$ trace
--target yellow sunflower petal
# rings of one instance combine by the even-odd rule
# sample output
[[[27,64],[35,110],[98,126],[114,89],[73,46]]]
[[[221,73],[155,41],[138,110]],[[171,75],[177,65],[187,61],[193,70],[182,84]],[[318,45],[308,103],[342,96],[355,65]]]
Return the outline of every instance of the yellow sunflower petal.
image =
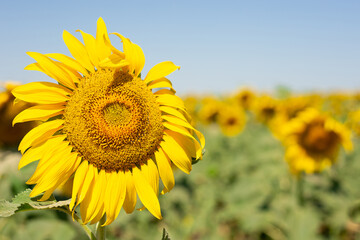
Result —
[[[172,131],[175,132],[179,133],[194,140],[194,142],[197,142],[197,141],[191,133],[190,135],[190,132],[185,128],[181,126],[179,126],[175,124],[169,123],[171,122],[164,122],[163,124],[167,129]],[[196,143],[198,144],[200,143]]]
[[[159,173],[154,161],[150,160],[148,160],[147,164],[142,165],[141,168],[143,175],[147,180],[150,185],[153,189],[156,194],[157,195],[158,195],[159,189]]]
[[[52,146],[56,146],[62,142],[65,138],[67,136],[63,135],[58,135],[53,137],[48,140],[43,144],[36,147],[33,147],[27,151],[23,155],[18,165],[18,169],[20,169],[30,163],[41,159]]]
[[[73,68],[61,62],[57,61],[56,63],[61,69],[67,73],[74,83],[78,83],[80,78],[82,78],[78,71],[77,71]],[[46,73],[46,71],[45,69],[41,67],[39,63],[34,63],[30,64],[23,69],[28,70],[32,70],[39,71],[45,73]],[[45,54],[44,56],[51,57],[49,56],[53,54]],[[70,58],[72,60],[75,62],[76,61]],[[82,70],[86,71],[85,69]],[[67,57],[66,55],[65,57]]]
[[[72,68],[66,65],[61,62],[57,62],[57,65],[65,71],[70,77],[75,84],[78,84],[79,83],[81,78],[82,78],[82,75],[78,72]]]
[[[183,121],[187,121],[187,120],[183,114],[181,114],[183,113],[174,108],[166,106],[161,106],[160,109],[163,113],[170,114],[170,115],[175,116],[183,120]]]
[[[109,36],[104,36],[104,41],[106,45],[110,48],[113,53],[117,55],[123,59],[125,59],[125,54],[116,48],[112,45],[109,38],[107,37]]]
[[[144,80],[146,84],[164,77],[170,74],[176,70],[180,69],[180,67],[169,61],[165,61],[156,65],[151,69],[150,70]]]
[[[136,55],[135,66],[135,76],[138,76],[141,72],[145,64],[145,57],[143,52],[141,48],[137,44],[133,44],[134,52],[135,57]]]
[[[105,58],[99,63],[99,67],[104,68],[120,68],[129,65],[129,63],[121,57],[119,55],[113,54],[108,57]]]
[[[94,184],[91,186],[92,190],[91,195],[87,195],[86,198],[90,199],[88,206],[86,208],[86,216],[84,219],[84,223],[86,224],[92,220],[102,208],[103,202],[100,198],[101,196],[101,190],[104,185],[106,190],[105,179],[101,173],[101,171],[104,175],[104,170],[101,170],[99,173],[96,167],[94,167]]]
[[[186,153],[178,143],[172,138],[166,135],[165,134],[163,138],[164,140],[160,146],[171,160],[179,169],[188,174],[189,174],[192,168],[191,161],[188,157]]]
[[[118,190],[118,188],[114,187],[116,182],[117,172],[115,171],[106,173],[107,183],[105,191],[104,201],[105,211],[107,216],[107,220],[106,223],[115,219],[114,215],[115,209],[112,209],[111,206],[111,201],[115,200],[114,199],[112,194],[113,192]]]
[[[156,100],[160,105],[161,106],[167,106],[175,108],[177,108],[181,109],[185,111],[185,107],[183,102],[178,96],[167,94],[159,95],[153,94],[156,96]]]
[[[117,177],[116,182],[119,184],[118,189],[119,187],[119,192],[117,198],[116,205],[115,218],[117,217],[121,209],[125,199],[126,189],[125,179],[126,179],[124,172],[119,171],[117,175]]]
[[[77,154],[72,153],[68,152],[63,152],[62,158],[67,160],[65,161],[57,161],[51,168],[46,171],[38,181],[31,194],[35,196],[54,187],[62,182],[66,180],[66,175],[68,175],[71,170],[71,168],[75,163],[77,158]]]
[[[96,42],[95,38],[91,35],[82,31],[83,30],[78,30],[76,31],[80,32],[83,38],[84,43],[90,59],[92,63],[95,67],[98,67],[99,61],[99,60],[96,49]]]
[[[108,38],[107,28],[106,27],[105,23],[101,17],[100,17],[97,22],[96,42],[96,45],[97,55],[100,61],[105,58],[109,56],[111,54],[111,50],[107,45],[104,40],[104,38]]]
[[[34,52],[27,52],[28,55],[38,62],[38,63],[43,69],[45,74],[54,79],[65,86],[69,87],[70,89],[74,89],[75,85],[72,79],[69,74],[60,67],[52,60],[48,57],[40,53]]]
[[[39,105],[31,107],[27,109],[26,109],[17,115],[13,120],[12,124],[13,126],[17,123],[31,121],[38,120],[45,121],[52,117],[56,116],[63,113],[64,108],[64,104],[50,104],[46,105]]]
[[[125,181],[126,178],[124,172],[120,171],[117,174],[115,171],[112,175],[111,181],[113,181],[112,184],[111,188],[108,189],[111,191],[111,199],[109,199],[107,210],[107,219],[104,225],[107,225],[114,221],[115,219],[118,215],[123,205],[125,199],[126,189],[126,185]]]
[[[134,181],[130,171],[126,171],[125,173],[126,185],[126,191],[125,200],[123,206],[124,209],[128,214],[134,211],[136,203],[137,198],[136,197],[136,192],[134,184]]]
[[[95,173],[95,169],[90,163],[89,168],[89,172],[93,172],[92,173],[93,178],[91,182],[91,186],[88,189],[85,195],[87,197],[84,197],[82,203],[81,201],[80,207],[81,217],[84,224],[86,224],[91,220],[89,219],[91,212],[89,211],[89,207],[90,203],[92,200],[94,189],[95,191],[94,186],[96,182],[98,176]],[[93,197],[98,197],[96,196],[95,196]]]
[[[145,57],[141,48],[137,45],[133,43],[127,38],[123,37],[121,34],[117,33],[113,33],[121,39],[123,43],[123,47],[125,56],[125,58],[130,64],[130,72],[134,71],[134,75],[137,77],[139,75],[143,68],[145,64]]]
[[[71,151],[72,148],[68,145],[69,143],[64,141],[64,142],[59,143],[57,147],[55,148],[53,147],[49,149],[40,160],[34,173],[31,177],[26,183],[29,184],[35,184],[43,177],[46,172],[51,166],[56,164],[57,162],[58,161],[62,159],[62,155],[67,153]]]
[[[174,187],[175,183],[173,172],[171,166],[170,160],[161,148],[159,148],[159,150],[155,152],[155,156],[158,169],[159,169],[159,173],[160,177],[161,178],[165,188],[167,193],[169,191]]]
[[[162,115],[162,119],[163,119],[171,123],[184,127],[189,129],[194,130],[194,127],[191,125],[186,121],[180,119],[176,117],[168,115]]]
[[[51,121],[47,122],[46,122],[34,128],[26,134],[20,143],[18,148],[21,152],[22,153],[31,146],[36,145],[33,143],[37,143],[47,139],[51,136],[57,131],[62,128],[62,124],[64,123],[64,120],[59,119]]]
[[[78,62],[90,72],[95,72],[94,67],[91,62],[87,51],[84,45],[76,38],[71,34],[65,30],[64,29],[63,35],[63,39],[71,54]]]
[[[75,205],[75,203],[80,195],[79,192],[80,189],[84,181],[86,174],[88,170],[88,161],[83,161],[78,168],[74,176],[73,186],[72,193],[72,198],[69,206],[70,210],[73,210]]]
[[[160,209],[160,205],[157,196],[154,191],[150,185],[147,181],[140,169],[139,170],[137,167],[133,168],[133,178],[136,190],[141,201],[144,205],[153,215],[159,219],[161,219],[162,218]]]
[[[98,211],[97,215],[93,217],[90,223],[91,224],[93,224],[99,222],[101,219],[105,214],[105,209],[104,204],[102,204]],[[103,224],[102,226],[104,226]]]
[[[53,192],[56,188],[57,187],[54,187],[46,191],[45,192],[43,195],[38,201],[44,201],[48,200],[51,196]]]
[[[30,70],[44,72],[44,69],[37,63],[33,63],[28,65],[23,69],[26,70]]]
[[[93,185],[94,177],[95,177],[94,174],[95,169],[92,164],[89,164],[88,166],[88,170],[87,170],[85,178],[83,179],[83,183],[81,186],[81,188],[79,194],[79,198],[77,202],[78,203],[82,202],[87,194],[90,188],[91,190],[92,188],[93,187],[89,187]]]
[[[182,147],[188,154],[190,156],[194,158],[200,158],[201,156],[201,149],[200,144],[195,145],[196,140],[189,138],[179,133],[173,131],[165,130],[164,132],[169,136],[176,140],[178,144],[182,146]],[[199,150],[198,152],[196,151]]]
[[[116,217],[115,215],[116,208],[111,207],[115,204],[112,203],[116,201],[115,200],[114,196],[118,196],[117,192],[121,189],[118,188],[117,179],[117,174],[118,174],[116,171],[109,173],[107,175],[107,184],[106,189],[104,202],[105,210],[107,218],[106,221],[104,225],[107,225],[114,221]]]
[[[190,129],[191,132],[192,130],[199,139],[200,143],[202,146],[203,149],[205,145],[205,139],[202,133],[197,130],[190,125],[187,121],[184,121],[178,118],[171,116],[163,115],[162,118],[166,120],[170,123],[184,127],[188,129]]]
[[[27,102],[41,104],[51,104],[64,103],[69,99],[68,95],[72,94],[70,90],[57,84],[48,82],[32,82],[34,83],[29,83],[19,86],[12,90],[12,93],[15,97]]]
[[[49,54],[45,54],[45,55],[58,61],[62,63],[72,69],[80,73],[85,76],[88,76],[89,74],[87,70],[77,61],[74,59],[63,54],[57,53],[51,53]]]
[[[175,90],[173,89],[171,81],[166,78],[160,78],[162,79],[155,80],[151,82],[148,86],[149,89],[160,88],[169,88],[173,91],[175,92]]]

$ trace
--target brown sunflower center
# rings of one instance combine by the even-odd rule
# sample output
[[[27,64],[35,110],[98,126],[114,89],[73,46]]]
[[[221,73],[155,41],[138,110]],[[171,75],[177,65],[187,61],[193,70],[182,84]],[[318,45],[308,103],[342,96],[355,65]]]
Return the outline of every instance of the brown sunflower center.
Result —
[[[83,159],[88,161],[99,169],[103,169],[107,171],[126,171],[131,169],[136,166],[140,166],[148,161],[157,149],[162,139],[164,126],[162,125],[161,112],[154,96],[141,79],[121,71],[109,70],[102,69],[89,76],[83,78],[71,97],[66,107],[64,115],[65,122],[63,130],[67,137],[70,143]]]
[[[236,125],[237,121],[237,118],[233,117],[229,117],[231,118],[228,118],[226,122],[228,124],[226,125],[233,126],[231,125]]]
[[[275,113],[275,109],[273,107],[269,106],[268,107],[264,107],[262,111],[265,117],[265,118],[270,119],[273,117],[274,117]]]
[[[300,136],[300,143],[309,153],[316,154],[325,154],[330,153],[335,150],[339,142],[339,136],[334,132],[328,130],[324,128],[324,121],[318,120],[320,121],[315,121],[311,123],[306,127],[304,132]]]

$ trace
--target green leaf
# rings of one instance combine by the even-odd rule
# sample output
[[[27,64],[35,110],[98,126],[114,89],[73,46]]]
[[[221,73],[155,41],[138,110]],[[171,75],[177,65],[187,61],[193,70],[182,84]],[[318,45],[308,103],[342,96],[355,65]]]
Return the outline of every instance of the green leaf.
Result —
[[[0,217],[8,217],[14,214],[20,205],[21,204],[12,203],[5,200],[0,200]]]
[[[11,202],[4,200],[0,200],[0,217],[8,217],[20,211],[31,210],[49,209],[54,208],[62,207],[66,206],[70,204],[71,199],[66,200],[62,201],[57,201],[53,198],[48,199],[50,200],[44,201],[38,201],[42,196],[42,195],[32,198],[29,197],[31,190],[32,189],[26,189],[26,190],[18,194],[13,198]]]

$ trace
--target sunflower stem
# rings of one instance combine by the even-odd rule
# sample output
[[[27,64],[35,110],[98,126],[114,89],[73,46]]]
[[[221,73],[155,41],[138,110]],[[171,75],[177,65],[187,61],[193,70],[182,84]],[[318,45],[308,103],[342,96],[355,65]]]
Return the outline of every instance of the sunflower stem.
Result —
[[[91,230],[87,225],[82,222],[81,218],[76,215],[75,212],[73,215],[72,212],[67,208],[69,207],[64,208],[58,207],[59,208],[54,208],[54,210],[58,210],[66,213],[70,215],[73,219],[74,220],[79,223],[82,228],[85,232],[87,236],[88,236],[90,240],[97,240],[97,239]]]
[[[97,224],[96,229],[96,239],[99,240],[105,240],[106,233],[105,230],[105,226],[101,226],[105,223],[106,219],[105,214]]]
[[[296,196],[298,205],[302,207],[302,205],[303,207],[305,202],[304,199],[304,178],[303,174],[301,174],[297,177],[296,182]]]

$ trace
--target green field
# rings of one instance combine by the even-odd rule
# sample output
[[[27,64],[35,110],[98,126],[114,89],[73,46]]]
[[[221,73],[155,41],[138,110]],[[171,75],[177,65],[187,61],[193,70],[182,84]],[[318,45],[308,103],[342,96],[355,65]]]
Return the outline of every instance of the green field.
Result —
[[[265,126],[249,121],[243,132],[234,138],[229,138],[222,135],[216,127],[209,127],[202,130],[206,138],[206,151],[203,160],[194,165],[191,174],[187,175],[180,171],[175,171],[176,185],[170,193],[159,197],[164,220],[158,220],[146,210],[128,215],[122,210],[117,220],[107,228],[107,239],[161,239],[164,227],[172,239],[306,239],[358,239],[360,228],[359,219],[360,203],[360,164],[359,139],[354,139],[354,151],[349,154],[341,153],[337,163],[330,169],[318,174],[306,176],[300,181],[290,174],[286,163],[283,158],[284,150],[280,142],[275,139]],[[0,218],[0,239],[44,239],[88,239],[80,227],[65,214],[54,210],[39,210],[18,213],[8,218]],[[0,185],[1,199],[11,200],[13,196],[27,188],[25,182],[32,175],[36,162],[18,172],[17,165],[20,155],[14,150],[7,149],[1,151],[0,168]],[[66,197],[57,196],[58,200]]]

